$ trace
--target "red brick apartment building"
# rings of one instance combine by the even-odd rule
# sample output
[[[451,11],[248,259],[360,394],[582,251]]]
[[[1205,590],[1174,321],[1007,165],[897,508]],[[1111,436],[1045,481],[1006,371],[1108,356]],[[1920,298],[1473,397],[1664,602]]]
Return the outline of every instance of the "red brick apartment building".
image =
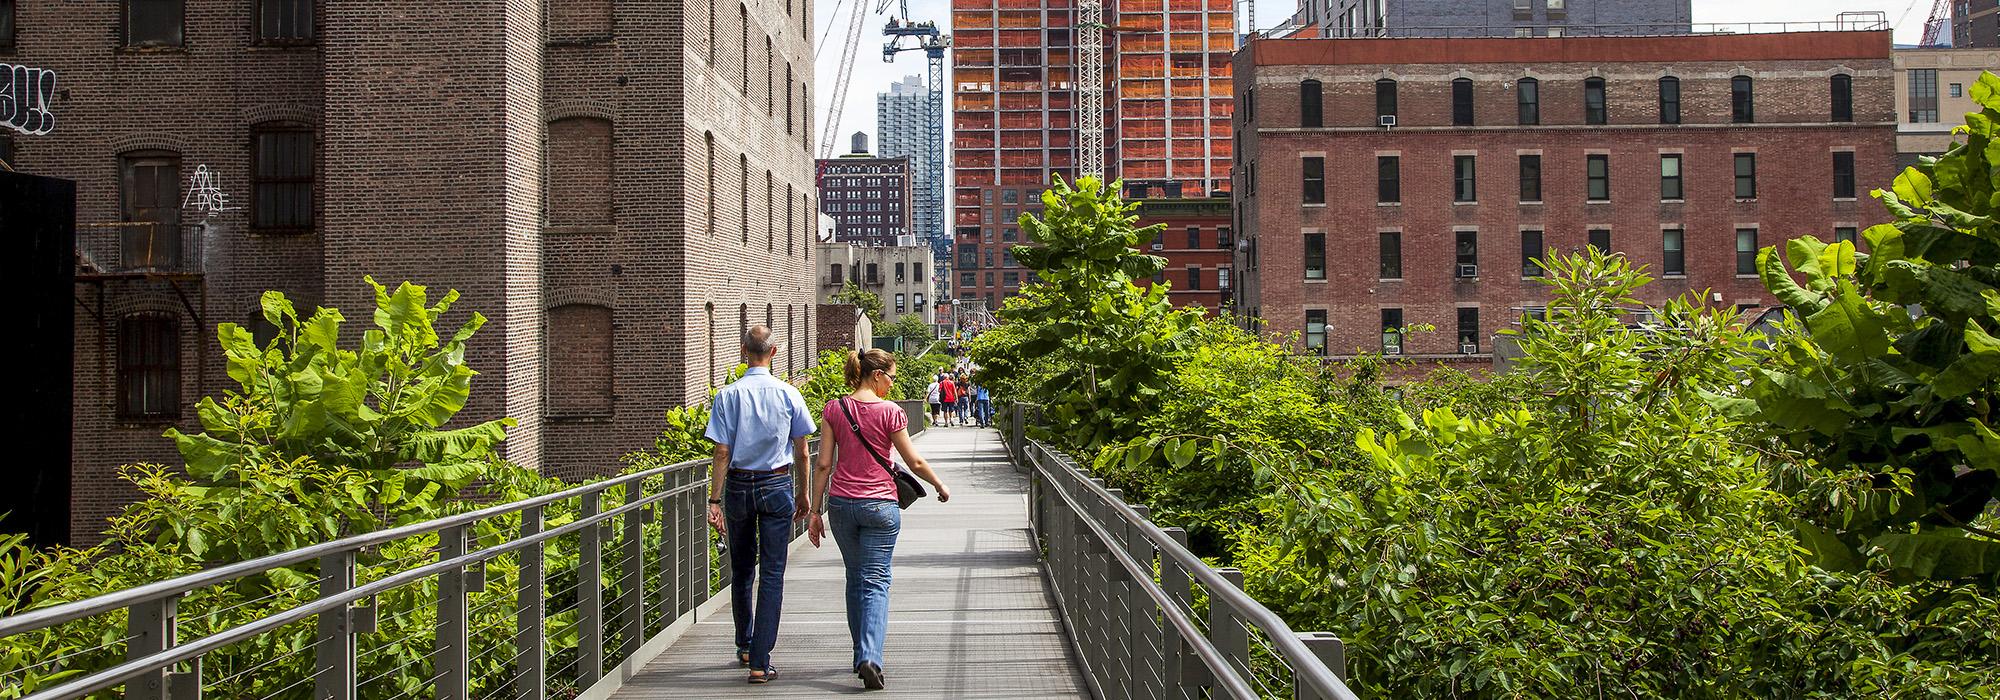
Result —
[[[1301,333],[1305,352],[1334,356],[1380,351],[1475,366],[1491,362],[1494,334],[1547,301],[1534,258],[1591,245],[1624,254],[1659,278],[1644,293],[1653,304],[1687,292],[1713,290],[1710,302],[1749,308],[1775,304],[1751,269],[1757,249],[1797,236],[1846,237],[1886,219],[1867,191],[1894,176],[1896,122],[1889,32],[1858,31],[1746,35],[1490,39],[1258,39],[1236,56],[1239,117],[1236,207],[1245,244],[1238,256],[1237,306],[1275,333]],[[1438,332],[1402,337],[1384,330],[1429,323]]]
[[[852,152],[837,158],[816,160],[816,184],[822,211],[836,221],[835,241],[865,246],[894,246],[899,244],[899,237],[913,235],[913,183],[912,160],[909,156],[877,157],[869,153],[865,133],[852,134]]]
[[[953,0],[954,264],[959,300],[979,300],[992,309],[1028,279],[1006,250],[1022,242],[1016,221],[1021,214],[1039,212],[1039,196],[1054,174],[1074,179],[1078,129],[1073,0]],[[1197,225],[1205,241],[1230,237],[1227,215],[1213,215],[1215,207],[1225,207],[1230,185],[1231,53],[1237,48],[1232,0],[1116,0],[1105,3],[1106,163],[1110,178],[1126,180],[1131,199],[1155,198],[1167,201],[1152,211],[1176,211],[1173,221],[1151,219],[1142,208],[1142,223],[1171,223],[1175,228],[1158,250],[1170,260],[1168,278],[1175,286],[1174,302],[1221,308],[1215,290],[1228,265],[1206,243],[1200,249],[1181,249],[1186,225]],[[1206,283],[1201,291],[1180,289],[1198,278]],[[1194,208],[1210,212],[1190,220]]]
[[[1171,198],[1142,195],[1138,212],[1142,224],[1165,226],[1145,252],[1167,258],[1169,266],[1151,280],[1170,282],[1168,300],[1176,307],[1199,306],[1219,315],[1232,299],[1234,233],[1229,200],[1225,198]]]
[[[771,323],[789,343],[778,369],[798,369],[811,359],[814,225],[810,0],[678,0],[663,3],[356,0],[20,0],[0,4],[0,26],[11,27],[0,61],[56,71],[60,81],[53,132],[12,138],[9,161],[21,172],[75,180],[78,234],[71,464],[34,466],[67,475],[73,539],[88,543],[132,493],[112,475],[119,464],[178,461],[163,428],[197,428],[192,402],[230,387],[212,328],[221,321],[257,325],[259,294],[271,289],[344,310],[351,328],[366,327],[372,297],[362,277],[462,291],[454,318],[475,310],[491,319],[470,350],[478,377],[465,420],[516,417],[505,457],[571,478],[616,470],[619,456],[651,444],[665,409],[699,401],[735,362],[738,331],[749,323]]]

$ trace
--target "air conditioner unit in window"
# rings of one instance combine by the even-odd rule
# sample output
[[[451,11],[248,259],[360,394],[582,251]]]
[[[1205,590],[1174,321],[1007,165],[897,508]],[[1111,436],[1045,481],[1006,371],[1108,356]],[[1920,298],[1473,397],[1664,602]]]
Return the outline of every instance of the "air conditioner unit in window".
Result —
[[[1383,347],[1383,354],[1389,356],[1396,356],[1404,354],[1403,353],[1401,344],[1385,344]]]
[[[1472,264],[1460,264],[1458,267],[1458,277],[1463,278],[1476,278],[1478,275],[1478,269],[1476,265]]]
[[[1155,251],[1160,251],[1164,249],[1164,244],[1155,243],[1150,245],[1150,250]]]
[[[1380,126],[1385,128],[1394,127],[1397,125],[1397,117],[1394,115],[1380,115],[1378,118]]]
[[[1479,348],[1477,344],[1473,343],[1462,343],[1460,349],[1462,354],[1471,355],[1479,353]]]

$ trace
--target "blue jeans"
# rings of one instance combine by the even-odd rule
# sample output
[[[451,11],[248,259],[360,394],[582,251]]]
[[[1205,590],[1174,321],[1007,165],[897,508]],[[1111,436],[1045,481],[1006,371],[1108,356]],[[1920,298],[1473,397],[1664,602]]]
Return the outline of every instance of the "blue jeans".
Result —
[[[993,415],[993,409],[990,400],[980,400],[975,402],[975,415],[978,422],[981,427],[986,427],[990,422]]]
[[[728,477],[723,503],[730,557],[732,606],[738,651],[748,651],[752,669],[767,669],[778,631],[783,595],[783,583],[795,509],[794,482],[788,474],[748,475],[732,471]]]
[[[847,619],[854,648],[854,666],[858,667],[865,661],[881,666],[888,616],[892,556],[901,525],[900,509],[895,501],[871,499],[854,499],[832,496],[828,500],[829,526],[841,552],[846,574],[845,594]]]

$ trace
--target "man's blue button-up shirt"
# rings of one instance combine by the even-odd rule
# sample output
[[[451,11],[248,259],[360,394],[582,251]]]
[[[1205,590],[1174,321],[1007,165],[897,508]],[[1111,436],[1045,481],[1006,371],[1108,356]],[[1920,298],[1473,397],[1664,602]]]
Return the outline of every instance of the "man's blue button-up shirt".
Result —
[[[792,464],[791,441],[812,434],[816,429],[809,408],[797,389],[773,376],[767,368],[750,368],[741,379],[721,389],[713,400],[706,435],[709,440],[730,447],[730,466],[736,469],[766,471]]]

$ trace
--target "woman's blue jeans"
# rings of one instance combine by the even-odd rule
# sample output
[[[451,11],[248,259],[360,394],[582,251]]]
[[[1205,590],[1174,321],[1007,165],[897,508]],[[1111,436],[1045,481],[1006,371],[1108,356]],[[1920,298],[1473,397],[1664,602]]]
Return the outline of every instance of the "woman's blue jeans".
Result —
[[[855,499],[832,496],[828,500],[829,526],[840,549],[846,572],[846,614],[854,649],[854,666],[859,667],[865,660],[882,667],[884,642],[887,627],[893,551],[900,530],[901,512],[895,500]]]

